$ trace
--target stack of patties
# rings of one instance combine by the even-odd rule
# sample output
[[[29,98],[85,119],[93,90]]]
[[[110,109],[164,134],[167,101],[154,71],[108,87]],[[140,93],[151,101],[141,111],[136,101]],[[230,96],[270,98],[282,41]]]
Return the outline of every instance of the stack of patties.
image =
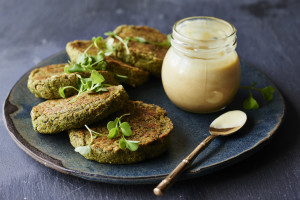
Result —
[[[121,37],[144,37],[148,42],[136,44],[136,41],[129,41],[128,46],[132,55],[128,55],[124,56],[121,44],[115,41],[114,43],[116,50],[114,55],[110,55],[105,57],[106,66],[104,70],[83,71],[71,73],[65,73],[65,67],[70,64],[55,64],[36,69],[31,72],[28,81],[28,88],[37,97],[43,98],[47,100],[33,107],[31,113],[32,124],[35,131],[44,134],[53,134],[68,131],[71,142],[77,152],[81,153],[85,158],[97,161],[102,163],[123,164],[137,162],[157,156],[167,149],[169,141],[169,134],[173,127],[171,120],[166,116],[166,112],[158,106],[144,103],[140,101],[129,101],[128,95],[116,76],[117,75],[126,76],[125,83],[134,86],[143,84],[147,79],[150,72],[156,76],[161,68],[161,60],[156,58],[165,54],[167,48],[162,45],[165,53],[150,52],[154,45],[162,43],[167,41],[166,36],[160,33],[155,29],[147,27],[121,26],[114,31]],[[84,52],[93,55],[97,55],[99,48],[91,47],[92,41],[77,41],[79,40],[68,43],[66,48],[72,63],[76,63],[77,60]],[[127,122],[131,128],[130,135],[126,135],[126,140],[120,129],[113,138],[107,136],[110,134],[107,123],[115,118],[125,114],[125,117],[121,119]],[[152,40],[150,36],[146,38],[146,31],[157,34],[161,36],[159,40]],[[138,144],[138,147],[126,148],[124,141],[127,141]],[[95,90],[80,93],[79,87],[95,88]],[[141,62],[152,64],[153,67],[143,68]],[[89,151],[81,151],[77,149],[88,147]],[[136,36],[130,35],[136,30]],[[94,136],[97,131],[101,136]],[[95,72],[98,76],[91,77]],[[127,30],[124,32],[118,32],[121,30]],[[96,85],[91,80],[96,81]],[[121,140],[124,140],[121,146]],[[135,58],[136,62],[132,62]],[[61,88],[64,88],[62,93]],[[88,51],[85,50],[89,47]]]
[[[121,25],[114,30],[114,33],[123,39],[131,38],[128,43],[129,54],[127,54],[125,46],[120,43],[117,43],[116,57],[129,64],[140,69],[150,72],[153,75],[159,77],[161,76],[161,71],[163,60],[169,48],[170,44],[166,35],[161,33],[156,29],[145,26]]]
[[[169,48],[169,44],[167,35],[161,33],[156,29],[150,27],[144,26],[125,25],[121,25],[112,32],[124,40],[129,39],[127,44],[129,52],[123,43],[119,41],[117,37],[111,36],[108,38],[115,38],[115,43],[116,51],[113,55],[106,57],[107,65],[108,63],[107,70],[118,74],[128,76],[128,79],[124,82],[134,86],[143,84],[147,79],[149,73],[160,78],[161,74],[162,62]],[[92,43],[92,41],[86,40],[76,40],[67,44],[66,49],[71,61],[75,62]],[[95,56],[100,49],[93,47],[89,49],[88,53]]]

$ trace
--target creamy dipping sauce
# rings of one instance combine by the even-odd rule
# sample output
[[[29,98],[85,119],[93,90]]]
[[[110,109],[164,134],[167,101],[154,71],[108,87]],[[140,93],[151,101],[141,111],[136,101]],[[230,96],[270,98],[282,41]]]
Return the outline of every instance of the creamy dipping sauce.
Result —
[[[165,57],[162,69],[162,80],[164,89],[167,95],[174,104],[183,109],[191,112],[202,113],[214,112],[223,108],[232,101],[239,87],[240,77],[240,64],[238,56],[235,50],[236,41],[236,37],[231,38],[232,29],[232,25],[228,29],[228,25],[221,19],[222,25],[219,21],[215,22],[216,18],[211,18],[207,19],[196,19],[184,21],[177,25],[175,24],[172,35],[172,45]]]

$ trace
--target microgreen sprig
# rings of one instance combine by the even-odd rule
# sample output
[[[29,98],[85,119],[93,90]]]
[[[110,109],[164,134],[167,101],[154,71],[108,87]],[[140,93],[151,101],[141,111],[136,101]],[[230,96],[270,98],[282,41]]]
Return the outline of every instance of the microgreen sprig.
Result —
[[[76,62],[75,64],[70,62],[69,61],[69,65],[66,65],[64,69],[65,73],[69,73],[80,72],[96,70],[106,70],[106,66],[107,64],[105,61],[105,56],[109,56],[115,52],[115,48],[113,45],[114,39],[112,38],[108,39],[106,43],[103,38],[100,36],[96,37],[92,37],[92,44],[84,51],[82,55],[78,57]],[[96,54],[98,55],[92,55],[88,54],[89,49],[94,46],[101,51]]]
[[[122,149],[124,149],[126,148],[132,151],[136,151],[138,149],[138,145],[139,141],[126,140],[125,137],[125,136],[129,136],[133,133],[132,132],[131,128],[128,122],[121,122],[121,118],[131,114],[125,114],[120,117],[118,117],[113,121],[109,121],[107,125],[107,129],[109,130],[108,138],[115,138],[119,133],[121,129],[122,136],[121,134],[121,139],[119,140],[119,144]]]
[[[88,131],[89,131],[91,139],[90,140],[89,144],[84,146],[79,146],[75,148],[75,151],[81,154],[82,155],[86,155],[90,153],[91,149],[91,145],[94,140],[99,136],[105,136],[105,135],[92,130],[93,129],[90,129],[86,124],[85,126]]]
[[[256,82],[249,86],[241,86],[239,87],[246,90],[249,92],[249,96],[248,98],[244,100],[243,105],[244,109],[247,110],[253,109],[257,109],[260,107],[258,103],[253,96],[251,90],[255,90],[260,92],[265,100],[270,101],[273,99],[273,94],[275,90],[274,89],[272,86],[268,86],[261,89],[254,87],[258,84]]]
[[[92,92],[101,93],[99,92],[104,92],[109,91],[104,87],[111,86],[108,84],[103,84],[103,83],[105,80],[103,76],[99,73],[97,71],[93,70],[89,78],[83,78],[78,74],[75,75],[79,78],[77,88],[72,86],[68,86],[62,87],[59,88],[59,93],[62,98],[66,98],[65,93],[65,89],[71,88],[75,89],[78,93],[76,97],[71,100],[73,101],[81,95],[85,93]]]
[[[126,54],[129,54],[130,52],[128,46],[128,42],[131,41],[135,41],[140,43],[151,44],[162,46],[171,46],[170,39],[171,39],[171,35],[169,33],[167,36],[168,41],[163,43],[159,43],[147,41],[145,38],[137,36],[132,38],[133,37],[127,37],[124,39],[123,39],[115,33],[113,32],[106,32],[104,35],[113,37],[119,40],[124,46],[126,50]]]
[[[121,119],[126,116],[130,115],[129,113],[116,118],[114,121],[109,121],[107,125],[107,129],[109,130],[109,134],[108,135],[99,133],[90,129],[86,124],[85,126],[88,131],[89,131],[91,138],[91,139],[88,145],[84,146],[78,146],[74,151],[78,152],[83,155],[90,153],[91,149],[91,145],[94,140],[99,136],[103,136],[108,138],[110,139],[115,138],[121,131],[122,135],[119,141],[119,146],[123,149],[127,148],[131,151],[135,151],[138,149],[138,145],[139,141],[126,140],[124,136],[128,136],[132,135],[132,132],[131,127],[128,122],[121,122]]]
[[[135,41],[140,43],[151,44],[161,46],[171,46],[170,39],[171,41],[171,36],[169,33],[167,36],[168,41],[163,43],[159,43],[147,41],[146,39],[142,37],[137,37],[139,36],[135,37],[131,38],[132,37],[127,37],[125,40],[131,41]]]
[[[109,36],[111,36],[119,40],[124,46],[126,50],[126,54],[129,54],[130,53],[127,43],[128,45],[128,40],[125,39],[124,41],[120,36],[119,37],[116,33],[112,32],[108,32],[104,33],[104,35]]]

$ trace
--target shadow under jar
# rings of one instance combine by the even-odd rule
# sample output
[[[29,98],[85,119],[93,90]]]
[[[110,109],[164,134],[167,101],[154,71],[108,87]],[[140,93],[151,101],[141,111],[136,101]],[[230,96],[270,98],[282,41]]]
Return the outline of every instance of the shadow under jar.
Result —
[[[193,17],[182,19],[174,24],[171,39],[171,47],[164,58],[162,70],[162,81],[165,92],[171,101],[180,108],[187,111],[197,113],[206,113],[215,112],[224,108],[232,101],[239,87],[241,73],[238,55],[235,50],[237,43],[236,30],[234,26],[223,20],[212,17]]]

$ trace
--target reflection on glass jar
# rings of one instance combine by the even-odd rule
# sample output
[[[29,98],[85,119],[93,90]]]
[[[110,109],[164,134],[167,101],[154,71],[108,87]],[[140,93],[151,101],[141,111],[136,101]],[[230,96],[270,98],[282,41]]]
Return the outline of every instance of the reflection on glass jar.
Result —
[[[184,110],[197,113],[207,113],[217,111],[227,106],[233,99],[239,87],[240,77],[240,64],[238,56],[235,50],[237,42],[236,33],[236,29],[229,23],[223,20],[211,17],[191,17],[180,20],[174,24],[171,39],[172,45],[164,59],[162,70],[162,80],[164,89],[167,95],[174,104]]]

